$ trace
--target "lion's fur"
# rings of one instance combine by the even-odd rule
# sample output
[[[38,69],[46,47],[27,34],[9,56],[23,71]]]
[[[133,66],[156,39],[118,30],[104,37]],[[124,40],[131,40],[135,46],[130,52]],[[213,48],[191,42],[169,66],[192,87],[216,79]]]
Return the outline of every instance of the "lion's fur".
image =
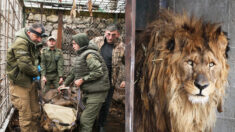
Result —
[[[136,42],[136,75],[137,81],[135,91],[135,131],[140,132],[164,132],[168,131],[175,132],[199,132],[210,131],[215,123],[216,119],[216,106],[220,112],[221,110],[226,87],[229,65],[228,67],[227,61],[228,41],[226,35],[222,32],[219,24],[209,23],[195,17],[189,17],[186,13],[182,14],[177,14],[164,10],[160,12],[159,18],[147,27]],[[203,89],[200,94],[208,95],[208,102],[204,97],[206,96],[196,96],[198,90],[195,86],[195,78],[200,78],[199,74],[208,79],[205,79],[209,84],[208,88]],[[191,95],[193,100],[189,101]],[[191,59],[193,63],[191,66]]]

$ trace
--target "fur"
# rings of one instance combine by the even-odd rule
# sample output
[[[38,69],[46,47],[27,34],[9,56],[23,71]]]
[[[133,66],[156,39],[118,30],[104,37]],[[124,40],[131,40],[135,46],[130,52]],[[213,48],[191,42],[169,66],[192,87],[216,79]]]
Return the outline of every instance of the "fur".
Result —
[[[220,24],[205,22],[201,19],[197,19],[196,17],[189,17],[186,13],[182,14],[176,14],[170,11],[162,10],[160,13],[159,18],[147,27],[145,31],[140,35],[140,39],[136,41],[136,75],[137,81],[135,91],[135,131],[140,132],[194,132],[204,132],[211,131],[216,121],[216,106],[221,113],[226,86],[229,67],[227,63],[228,40],[225,34],[221,29]]]

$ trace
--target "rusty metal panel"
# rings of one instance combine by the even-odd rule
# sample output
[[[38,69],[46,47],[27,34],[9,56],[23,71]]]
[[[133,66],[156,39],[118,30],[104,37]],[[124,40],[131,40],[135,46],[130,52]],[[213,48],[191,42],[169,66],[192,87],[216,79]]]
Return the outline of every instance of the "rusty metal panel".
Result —
[[[126,73],[126,77],[125,100],[126,98],[125,107],[125,131],[128,132],[133,132],[134,114],[134,72],[135,54],[135,32],[136,4],[136,0],[126,0],[126,13],[125,17],[126,25],[126,39],[125,44],[126,42],[125,59]]]

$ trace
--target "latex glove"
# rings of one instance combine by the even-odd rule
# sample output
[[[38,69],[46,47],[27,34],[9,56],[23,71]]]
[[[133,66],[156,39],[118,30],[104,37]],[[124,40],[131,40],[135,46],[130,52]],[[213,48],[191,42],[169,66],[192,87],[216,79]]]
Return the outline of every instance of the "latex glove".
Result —
[[[41,68],[39,64],[38,66],[37,69],[38,67],[38,72],[41,72]]]
[[[40,80],[40,76],[36,76],[38,77],[33,77],[33,81],[38,80]]]

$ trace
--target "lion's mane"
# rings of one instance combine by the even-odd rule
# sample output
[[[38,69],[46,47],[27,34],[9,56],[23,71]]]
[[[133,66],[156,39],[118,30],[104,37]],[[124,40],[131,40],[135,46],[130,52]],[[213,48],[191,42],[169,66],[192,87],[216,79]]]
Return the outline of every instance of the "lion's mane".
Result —
[[[222,106],[225,93],[225,89],[227,85],[227,79],[229,67],[227,63],[228,40],[225,33],[221,29],[220,24],[207,22],[192,16],[191,18],[185,13],[181,14],[177,14],[166,10],[162,10],[157,20],[150,24],[142,34],[138,38],[136,42],[136,75],[137,82],[135,86],[135,113],[134,117],[135,123],[135,131],[140,132],[200,132],[211,131],[216,121],[216,107],[219,112],[222,112]],[[205,92],[201,91],[196,88],[200,86],[204,90],[205,87]]]

